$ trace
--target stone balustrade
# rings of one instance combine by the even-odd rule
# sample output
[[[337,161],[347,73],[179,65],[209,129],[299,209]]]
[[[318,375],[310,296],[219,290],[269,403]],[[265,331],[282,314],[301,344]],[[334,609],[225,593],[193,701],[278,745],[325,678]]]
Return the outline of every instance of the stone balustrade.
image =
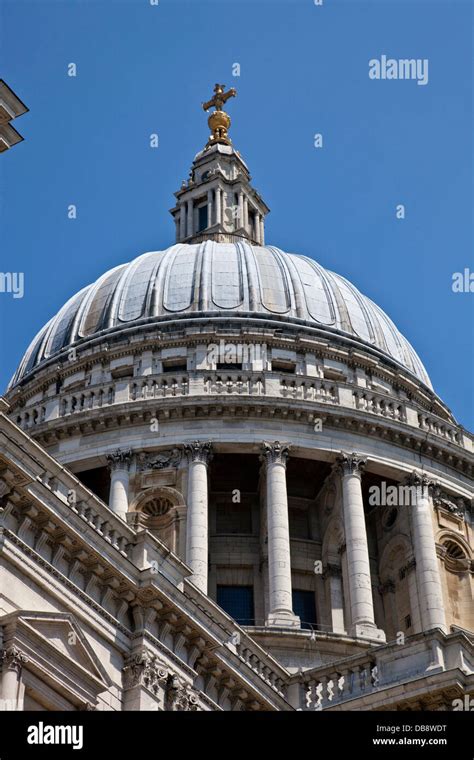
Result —
[[[461,435],[454,426],[450,425],[443,420],[432,415],[424,414],[418,414],[419,425],[420,429],[438,436],[442,437],[451,442],[457,444],[462,445],[462,439]]]
[[[121,520],[111,515],[107,506],[99,500],[97,496],[88,491],[83,484],[70,474],[62,475],[69,482],[62,482],[55,476],[50,474],[46,471],[38,481],[52,492],[98,534],[120,552],[124,556],[128,558],[134,537],[134,531]],[[76,498],[70,498],[73,493]]]
[[[46,399],[39,405],[24,408],[17,416],[15,420],[20,427],[25,430],[50,420],[76,413],[92,410],[115,404],[115,386],[113,382],[103,385],[99,385],[80,392],[71,392],[59,394],[55,399]],[[53,407],[52,413],[48,414],[48,407],[51,413],[51,407]]]
[[[354,398],[355,408],[362,411],[382,416],[391,419],[405,422],[407,417],[405,404],[383,394],[365,390],[357,390],[353,392]]]
[[[457,629],[445,636],[439,628],[427,632],[422,632],[410,637],[404,644],[389,643],[370,652],[342,659],[322,667],[312,669],[293,677],[293,684],[298,686],[300,709],[307,711],[334,709],[351,709],[343,704],[351,700],[364,699],[365,709],[376,709],[381,706],[387,707],[389,696],[389,689],[403,683],[406,693],[410,683],[419,683],[420,679],[433,677],[451,671],[459,674],[459,669],[472,678],[474,674],[473,639]]]
[[[189,383],[187,375],[181,375],[176,377],[172,377],[168,376],[152,376],[145,379],[136,380],[131,383],[130,390],[130,400],[140,400],[186,396],[189,392]]]
[[[110,521],[92,507],[88,506],[86,502],[81,501],[70,504],[71,510],[75,512],[95,531],[125,556],[129,556],[132,539],[128,531],[126,536],[123,530],[117,530],[115,526],[110,523]]]
[[[16,422],[22,429],[27,430],[57,418],[125,403],[198,396],[217,397],[231,396],[276,398],[333,405],[349,408],[382,418],[407,424],[461,447],[467,447],[461,431],[436,415],[421,412],[417,413],[410,403],[383,393],[361,388],[355,389],[346,383],[305,376],[274,372],[241,371],[230,368],[227,370],[197,370],[192,372],[168,373],[138,377],[116,379],[80,390],[64,391],[57,395],[18,409],[13,416]]]
[[[256,652],[254,647],[250,648],[244,644],[238,644],[236,647],[238,658],[244,663],[275,691],[281,696],[285,697],[286,692],[284,680],[271,668],[262,661]],[[253,644],[250,639],[249,643]]]
[[[265,383],[263,375],[255,373],[216,371],[211,374],[207,373],[204,379],[204,392],[210,395],[214,394],[219,395],[232,394],[243,395],[260,396],[265,395]]]
[[[222,233],[224,232],[214,233],[205,232],[193,235],[193,243],[197,243],[209,240],[211,241],[225,243],[232,243],[251,242],[247,236],[233,233]]]
[[[101,408],[115,403],[115,388],[113,382],[108,384],[94,387],[93,389],[88,389],[80,393],[68,393],[60,395],[59,404],[59,410],[60,416],[65,416],[72,413]]]
[[[365,655],[354,659],[350,664],[331,665],[326,668],[320,669],[316,677],[305,680],[303,686],[305,710],[323,710],[349,699],[354,699],[377,687],[379,680],[377,663],[374,657]]]
[[[338,388],[334,383],[326,382],[322,380],[303,377],[298,377],[292,380],[283,376],[280,380],[280,395],[285,398],[292,398],[334,404],[339,404]]]

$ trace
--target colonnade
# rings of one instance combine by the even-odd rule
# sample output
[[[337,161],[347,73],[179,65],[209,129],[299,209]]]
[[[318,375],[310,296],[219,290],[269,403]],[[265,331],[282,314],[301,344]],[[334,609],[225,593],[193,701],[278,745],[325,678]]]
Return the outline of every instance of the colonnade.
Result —
[[[386,634],[376,627],[372,591],[370,563],[361,479],[366,460],[357,454],[342,453],[335,461],[334,472],[341,480],[342,512],[347,558],[347,591],[350,609],[350,624],[348,633],[354,636],[383,641]],[[269,606],[266,625],[282,627],[299,627],[300,623],[292,608],[292,587],[286,468],[290,447],[288,443],[262,442],[261,459],[265,469],[268,552],[268,574]],[[411,510],[412,532],[422,626],[425,631],[435,627],[446,630],[446,624],[441,585],[428,492],[428,480],[414,472],[410,477],[411,484],[415,485],[416,498]],[[212,443],[196,441],[183,446],[188,462],[188,479],[186,561],[192,571],[192,582],[206,595],[208,588],[208,469],[212,456]],[[111,471],[110,508],[124,520],[128,507],[129,473],[132,451],[116,452],[108,457]]]
[[[233,215],[237,228],[243,227],[258,244],[264,245],[264,219],[262,213],[253,208],[253,222],[252,229],[250,229],[250,213],[248,196],[241,190],[238,194],[237,214]],[[224,214],[227,207],[226,203],[225,192],[221,187],[207,190],[207,208],[208,228],[217,225],[223,225],[226,220]],[[178,219],[179,231],[179,241],[190,237],[198,232],[194,222],[194,198],[189,198],[181,203]]]

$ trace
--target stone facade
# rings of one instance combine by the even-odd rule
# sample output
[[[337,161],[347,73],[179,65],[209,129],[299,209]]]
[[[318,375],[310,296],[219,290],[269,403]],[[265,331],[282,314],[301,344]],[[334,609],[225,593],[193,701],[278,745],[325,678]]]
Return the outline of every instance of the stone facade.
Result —
[[[2,403],[0,418],[0,504],[2,703],[12,709],[223,710],[453,709],[454,701],[474,692],[474,639],[472,501],[473,440],[436,395],[415,352],[375,306],[320,269],[322,288],[306,292],[305,259],[263,247],[263,220],[268,209],[251,186],[247,168],[233,147],[216,143],[197,156],[189,180],[176,195],[177,247],[141,257],[74,299],[32,344]],[[236,206],[240,213],[226,226],[225,208]],[[333,309],[333,322],[324,324],[325,307]],[[193,292],[190,304],[180,287]]]

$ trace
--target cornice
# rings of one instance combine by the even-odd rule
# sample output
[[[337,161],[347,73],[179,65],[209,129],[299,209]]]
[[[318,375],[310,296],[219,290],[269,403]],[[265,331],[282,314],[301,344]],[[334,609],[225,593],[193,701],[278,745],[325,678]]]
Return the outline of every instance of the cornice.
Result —
[[[230,337],[235,337],[237,332],[247,341],[253,336],[261,343],[262,338],[273,347],[289,348],[298,351],[306,348],[320,356],[352,364],[390,382],[396,382],[402,391],[417,397],[416,402],[428,411],[434,405],[448,423],[455,424],[449,411],[435,393],[423,385],[412,375],[380,352],[371,353],[369,346],[360,345],[349,336],[337,333],[329,335],[312,334],[316,328],[296,323],[287,325],[253,316],[217,317],[210,312],[209,316],[183,318],[183,329],[177,331],[176,324],[156,323],[149,319],[98,338],[87,339],[53,357],[23,380],[20,386],[16,386],[5,394],[15,409],[15,399],[18,395],[26,401],[41,389],[45,390],[59,376],[64,379],[93,365],[149,350],[155,351],[159,348],[196,346],[208,337],[217,336],[225,337],[227,329]],[[73,347],[77,351],[78,359],[69,367],[67,357]]]
[[[288,420],[313,427],[315,419],[321,419],[324,427],[334,428],[387,441],[395,446],[426,455],[442,462],[447,466],[468,476],[473,472],[474,456],[458,445],[408,424],[355,409],[338,405],[288,398],[228,395],[181,396],[133,401],[122,404],[115,404],[72,414],[49,423],[44,423],[28,430],[28,434],[46,446],[64,438],[91,433],[141,425],[154,417],[163,422],[175,419],[222,419],[223,413],[228,418]]]

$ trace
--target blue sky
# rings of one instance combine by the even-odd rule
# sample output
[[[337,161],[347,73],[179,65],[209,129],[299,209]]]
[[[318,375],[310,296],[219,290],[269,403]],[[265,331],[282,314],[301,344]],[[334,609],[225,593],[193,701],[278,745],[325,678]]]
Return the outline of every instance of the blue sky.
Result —
[[[328,268],[344,275],[389,314],[421,356],[436,390],[464,426],[473,428],[473,294],[452,292],[452,273],[473,268],[472,101],[472,3],[468,0],[378,0],[370,2],[326,0],[320,8],[311,0],[220,0],[216,2],[161,0],[153,7],[148,0],[33,0],[2,0],[1,75],[31,110],[14,123],[26,140],[0,157],[2,271],[25,272],[25,298],[0,293],[0,389],[4,388],[34,334],[72,294],[115,265],[174,243],[174,228],[168,210],[196,152],[204,146],[209,132],[201,106],[217,81],[236,87],[239,95],[230,103],[233,142],[249,164],[255,185],[272,210],[266,225],[266,241],[288,251],[312,256]],[[381,56],[429,59],[429,82],[425,87],[411,81],[369,80],[368,61]],[[159,149],[149,148],[150,133],[159,133]],[[68,204],[77,205],[77,220],[67,219]],[[314,148],[314,133],[323,133],[323,149]],[[396,219],[396,204],[405,204],[405,219]],[[77,77],[67,77],[67,65],[77,64]],[[232,77],[232,64],[240,63],[241,77]]]

